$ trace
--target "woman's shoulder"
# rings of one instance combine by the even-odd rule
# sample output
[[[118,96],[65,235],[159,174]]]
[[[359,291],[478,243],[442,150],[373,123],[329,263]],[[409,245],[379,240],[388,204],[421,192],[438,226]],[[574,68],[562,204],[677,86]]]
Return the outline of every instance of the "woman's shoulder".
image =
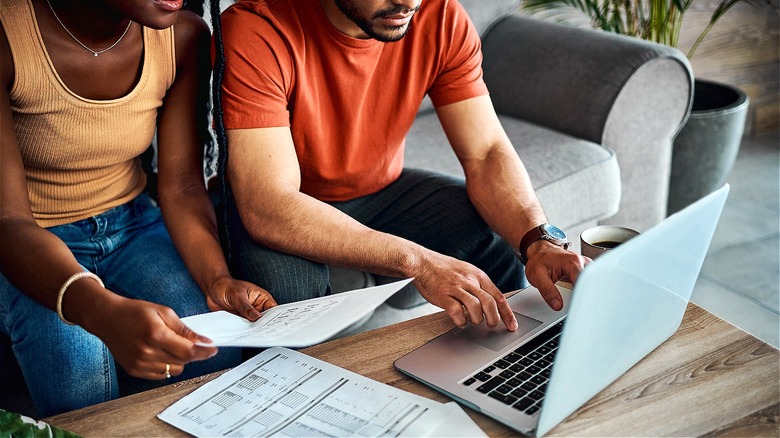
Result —
[[[210,39],[210,29],[202,18],[192,11],[182,10],[179,14],[176,22],[173,27],[177,58],[180,62],[182,56],[189,56],[197,50],[203,50],[204,44],[207,50]]]
[[[187,10],[181,10],[174,25],[174,29],[176,33],[202,33],[200,32],[210,33],[209,28],[203,18],[194,12]]]
[[[204,19],[191,11],[181,10],[173,27],[177,46],[179,46],[183,43],[188,45],[193,43],[199,39],[210,36],[210,30]]]

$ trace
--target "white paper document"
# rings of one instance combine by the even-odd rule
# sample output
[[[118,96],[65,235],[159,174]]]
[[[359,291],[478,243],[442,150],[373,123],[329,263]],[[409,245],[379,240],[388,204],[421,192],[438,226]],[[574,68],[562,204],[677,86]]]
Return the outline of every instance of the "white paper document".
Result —
[[[211,339],[217,346],[264,347],[281,346],[299,348],[314,345],[325,341],[363,318],[412,280],[408,279],[398,282],[330,295],[318,298],[277,306],[265,311],[257,321],[251,322],[240,316],[224,311],[213,312],[182,318],[183,322],[195,332]]]
[[[160,419],[186,432],[199,437],[332,436],[342,437],[355,436],[369,437],[380,436],[484,436],[484,434],[456,403],[442,404],[372,380],[293,350],[278,347],[269,349],[189,394],[158,415]]]

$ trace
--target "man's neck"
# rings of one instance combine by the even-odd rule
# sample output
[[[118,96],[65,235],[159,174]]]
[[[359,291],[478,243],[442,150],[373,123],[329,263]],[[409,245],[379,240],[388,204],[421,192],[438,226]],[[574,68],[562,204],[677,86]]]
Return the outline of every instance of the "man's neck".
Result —
[[[335,3],[335,0],[320,0],[326,16],[333,26],[337,28],[342,33],[353,38],[364,39],[369,39],[370,37],[342,12]]]

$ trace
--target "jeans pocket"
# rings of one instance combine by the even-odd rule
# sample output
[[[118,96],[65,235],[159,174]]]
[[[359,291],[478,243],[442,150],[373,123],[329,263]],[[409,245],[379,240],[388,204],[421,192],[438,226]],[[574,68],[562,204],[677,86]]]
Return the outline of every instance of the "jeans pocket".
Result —
[[[65,243],[74,255],[97,255],[101,252],[99,244],[93,241],[92,237],[97,226],[89,219],[79,221],[48,228],[48,230],[54,234]]]

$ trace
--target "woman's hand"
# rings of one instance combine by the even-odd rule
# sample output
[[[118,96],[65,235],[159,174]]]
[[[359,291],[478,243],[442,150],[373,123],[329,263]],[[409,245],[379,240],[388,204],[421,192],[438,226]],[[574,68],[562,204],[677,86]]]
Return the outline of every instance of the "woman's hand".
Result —
[[[257,320],[262,312],[277,305],[273,297],[265,290],[251,283],[234,279],[229,277],[223,277],[216,281],[209,291],[207,297],[207,305],[212,311],[223,310],[239,315],[251,321]]]
[[[216,354],[218,350],[211,340],[192,331],[183,323],[171,308],[149,302],[118,297],[107,309],[97,309],[101,316],[94,319],[97,324],[91,325],[90,331],[102,339],[109,349],[117,362],[132,376],[148,379],[165,379],[167,370],[172,377],[181,374],[186,364],[193,361],[208,359]]]

